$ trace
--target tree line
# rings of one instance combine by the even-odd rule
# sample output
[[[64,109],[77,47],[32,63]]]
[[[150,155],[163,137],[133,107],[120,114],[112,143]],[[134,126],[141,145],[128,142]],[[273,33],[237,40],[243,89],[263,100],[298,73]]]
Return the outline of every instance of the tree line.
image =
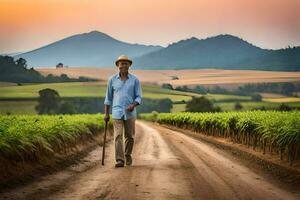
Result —
[[[12,82],[21,84],[22,83],[42,83],[63,82],[78,82],[95,81],[96,79],[87,78],[82,76],[78,78],[71,78],[66,75],[67,74],[62,74],[59,76],[55,76],[51,74],[44,76],[33,68],[34,67],[28,67],[27,62],[24,58],[18,58],[16,61],[13,57],[9,56],[0,56],[0,81],[7,82]]]
[[[261,93],[275,93],[284,95],[289,96],[297,96],[297,92],[300,92],[300,83],[298,82],[280,82],[276,83],[251,83],[239,86],[237,89],[229,90],[223,87],[218,86],[212,87],[206,87],[199,85],[198,85],[194,87],[189,87],[185,85],[183,86],[178,86],[174,88],[173,87],[172,85],[167,83],[162,85],[163,88],[172,89],[180,91],[191,92],[202,94],[206,94],[210,93],[217,94],[243,95],[247,95],[248,96],[252,94]]]
[[[50,88],[46,88],[39,91],[38,103],[35,108],[38,114],[71,114],[90,113],[88,114],[103,113],[104,111],[104,97],[71,97],[65,98],[67,97],[61,97],[57,91]],[[171,112],[172,106],[172,102],[169,98],[161,99],[151,99],[143,98],[143,106],[137,106],[137,113],[145,113],[154,111],[163,112]]]

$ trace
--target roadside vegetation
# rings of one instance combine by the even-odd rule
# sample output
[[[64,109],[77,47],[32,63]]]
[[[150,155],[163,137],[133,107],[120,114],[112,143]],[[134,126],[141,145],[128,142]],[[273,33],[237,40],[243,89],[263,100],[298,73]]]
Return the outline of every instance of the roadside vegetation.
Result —
[[[55,153],[62,153],[70,150],[75,147],[79,143],[92,140],[94,137],[102,132],[104,128],[104,123],[102,114],[88,115],[90,114],[82,114],[80,115],[4,115],[0,115],[0,157],[1,163],[15,161],[13,162],[39,161],[46,157],[54,156]]]
[[[242,144],[259,150],[264,153],[277,154],[280,158],[288,161],[292,165],[294,161],[300,159],[300,111],[294,111],[286,112],[284,111],[247,111],[243,112],[203,113],[193,113],[189,112],[175,113],[159,113],[155,112],[148,114],[140,114],[141,119],[155,121],[162,124],[166,124],[182,128],[186,128],[199,133],[209,136],[227,138],[236,143]]]

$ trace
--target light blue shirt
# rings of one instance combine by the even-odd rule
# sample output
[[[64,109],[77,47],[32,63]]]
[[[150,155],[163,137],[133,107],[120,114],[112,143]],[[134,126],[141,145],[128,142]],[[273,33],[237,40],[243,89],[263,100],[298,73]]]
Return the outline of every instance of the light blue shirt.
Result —
[[[134,101],[138,103],[139,104],[141,104],[142,95],[142,91],[140,82],[136,76],[128,72],[128,78],[125,80],[121,80],[119,73],[119,72],[114,75],[110,77],[109,76],[107,87],[105,101],[104,99],[104,104],[109,105],[111,105],[112,109],[112,118],[115,119],[124,119],[126,120],[133,117],[136,117],[136,108],[131,112],[127,110],[128,105],[134,103]]]

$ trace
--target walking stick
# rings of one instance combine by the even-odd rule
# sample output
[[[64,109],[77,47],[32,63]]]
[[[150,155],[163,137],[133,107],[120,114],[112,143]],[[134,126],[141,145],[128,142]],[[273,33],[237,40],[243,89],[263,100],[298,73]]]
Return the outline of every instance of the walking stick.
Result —
[[[104,165],[105,150],[106,137],[107,125],[107,121],[105,121],[104,136],[103,140],[103,144],[102,159],[102,165]]]

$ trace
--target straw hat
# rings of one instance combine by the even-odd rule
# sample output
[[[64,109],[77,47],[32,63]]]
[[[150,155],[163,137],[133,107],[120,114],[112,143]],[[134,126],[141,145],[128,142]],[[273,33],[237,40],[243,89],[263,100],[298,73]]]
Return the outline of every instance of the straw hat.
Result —
[[[115,62],[116,65],[118,65],[118,62],[121,61],[128,61],[130,63],[130,67],[132,64],[132,60],[130,60],[126,55],[122,55],[120,56],[119,56],[117,60]]]

